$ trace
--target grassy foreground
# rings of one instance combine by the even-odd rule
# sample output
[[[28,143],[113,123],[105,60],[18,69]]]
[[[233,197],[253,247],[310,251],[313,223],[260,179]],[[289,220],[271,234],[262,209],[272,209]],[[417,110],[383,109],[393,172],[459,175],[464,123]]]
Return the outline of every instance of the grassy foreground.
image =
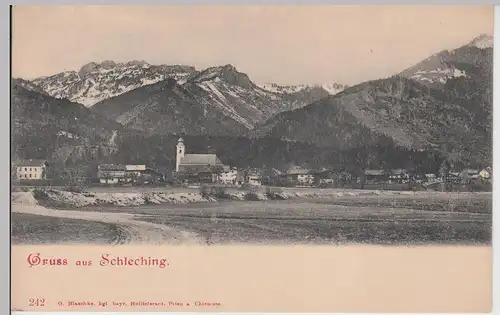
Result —
[[[73,244],[77,243],[86,244],[106,244],[115,243],[122,232],[116,225],[104,223],[83,220],[60,218],[27,214],[13,212],[11,216],[11,240],[13,245],[24,244],[30,244],[34,245],[41,244]]]

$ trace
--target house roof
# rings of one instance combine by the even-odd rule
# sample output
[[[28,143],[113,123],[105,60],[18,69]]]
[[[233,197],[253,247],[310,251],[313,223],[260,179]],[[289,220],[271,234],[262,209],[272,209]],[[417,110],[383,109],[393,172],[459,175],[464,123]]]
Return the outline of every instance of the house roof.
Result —
[[[271,171],[273,174],[278,175],[282,175],[282,172],[279,170],[275,168],[272,168]]]
[[[465,178],[478,178],[479,176],[479,172],[476,171],[478,170],[467,169],[465,170],[463,170],[459,175],[460,177]]]
[[[16,164],[20,167],[26,167],[24,166],[31,167],[36,167],[36,166],[40,167],[46,165],[47,161],[46,160],[38,159],[31,159],[27,160],[23,160]]]
[[[146,174],[150,174],[163,176],[164,174],[161,172],[157,170],[149,168],[146,168],[144,172],[142,173]]]
[[[201,164],[187,164],[181,165],[183,164],[179,165],[179,173],[183,174],[187,174],[196,175],[200,173],[212,173],[215,171],[209,167],[209,166]]]
[[[294,168],[287,171],[287,174],[290,175],[306,175],[311,173],[311,171],[307,169]]]
[[[222,165],[222,164],[218,157],[214,154],[187,154],[180,160],[180,165]]]
[[[104,165],[99,165],[98,168],[101,171],[126,171],[126,167],[125,165],[109,164],[102,164]]]
[[[126,170],[129,171],[142,171],[146,170],[146,165],[125,165]]]
[[[394,169],[390,172],[392,172],[392,174],[397,175],[407,174],[409,172],[405,169]]]
[[[379,176],[384,175],[384,171],[382,170],[376,170],[368,169],[364,171],[365,175]]]
[[[479,170],[475,169],[467,169],[463,171],[466,172],[469,174],[475,174],[479,173]]]

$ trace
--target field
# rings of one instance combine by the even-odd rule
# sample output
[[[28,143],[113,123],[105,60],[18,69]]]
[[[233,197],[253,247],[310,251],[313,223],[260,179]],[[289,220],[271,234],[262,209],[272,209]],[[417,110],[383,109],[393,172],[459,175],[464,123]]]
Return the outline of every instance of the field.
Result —
[[[118,225],[91,221],[66,218],[61,218],[46,216],[21,213],[12,213],[11,220],[11,240],[13,245],[20,244],[54,244],[77,243],[107,244],[114,243],[120,238],[121,230]]]
[[[474,197],[462,196],[453,199],[445,198],[401,197],[391,198],[374,196],[360,198],[355,197],[315,200],[300,200],[239,202],[225,201],[217,204],[164,205],[141,206],[133,209],[118,207],[93,210],[111,212],[122,212],[133,213],[138,220],[165,225],[199,235],[207,244],[222,243],[314,243],[318,244],[333,243],[417,244],[444,243],[489,243],[491,239],[491,197],[486,195],[475,195]]]
[[[419,244],[491,244],[492,222],[492,197],[490,193],[433,193],[427,193],[350,196],[346,195],[324,198],[310,198],[286,200],[250,201],[238,201],[222,200],[218,202],[205,203],[126,206],[89,207],[64,211],[60,210],[51,210],[43,215],[107,222],[114,224],[120,228],[123,234],[120,243],[168,243],[229,244],[344,244],[349,243],[414,245]]]

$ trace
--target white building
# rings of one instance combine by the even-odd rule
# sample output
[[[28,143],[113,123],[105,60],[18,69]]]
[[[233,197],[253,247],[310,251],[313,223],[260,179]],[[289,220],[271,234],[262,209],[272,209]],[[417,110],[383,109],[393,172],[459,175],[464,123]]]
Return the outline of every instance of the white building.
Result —
[[[487,168],[488,169],[484,169],[479,172],[479,176],[483,179],[489,179],[491,176],[491,170]]]
[[[253,174],[255,175],[249,175],[248,178],[248,184],[252,186],[261,186],[261,177],[259,175]]]
[[[236,184],[237,174],[237,170],[230,170],[221,173],[219,178],[221,183],[224,184],[230,185],[231,184]]]
[[[41,180],[46,179],[46,170],[48,166],[47,162],[44,160],[33,160],[32,159],[28,160],[22,161],[16,165],[16,175],[18,179],[23,180]]]

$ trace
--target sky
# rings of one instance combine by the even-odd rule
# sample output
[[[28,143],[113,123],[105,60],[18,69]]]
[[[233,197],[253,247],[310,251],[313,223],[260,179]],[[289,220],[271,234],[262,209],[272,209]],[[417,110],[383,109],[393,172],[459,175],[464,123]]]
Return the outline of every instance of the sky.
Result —
[[[52,6],[40,6],[14,6],[13,11],[12,34],[12,76],[28,79],[73,70],[78,71],[82,65],[94,61],[113,60],[118,63],[133,60],[145,60],[151,64],[182,64],[195,66],[199,70],[212,66],[231,64],[248,75],[256,83],[274,82],[280,84],[318,84],[334,82],[352,85],[363,81],[391,76],[440,51],[460,47],[481,34],[493,35],[493,6],[372,6],[296,5],[220,5]]]

